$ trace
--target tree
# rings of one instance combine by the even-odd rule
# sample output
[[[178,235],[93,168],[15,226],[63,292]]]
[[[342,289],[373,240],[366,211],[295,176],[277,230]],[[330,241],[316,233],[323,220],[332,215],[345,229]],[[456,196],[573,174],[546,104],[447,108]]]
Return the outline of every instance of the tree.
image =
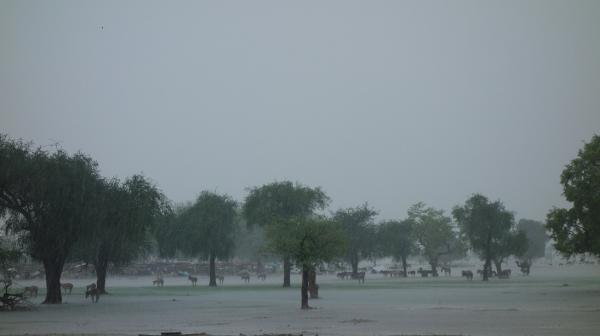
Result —
[[[451,225],[451,218],[445,216],[443,211],[428,207],[423,203],[417,203],[409,208],[408,213],[408,219],[412,224],[415,236],[420,247],[422,253],[427,259],[431,267],[433,276],[438,276],[437,269],[442,256],[452,254],[458,252],[460,248],[459,240]]]
[[[89,157],[81,153],[69,155],[61,149],[51,153],[39,149],[33,150],[30,144],[12,140],[2,135],[0,139],[0,215],[8,216],[7,223],[8,230],[14,233],[20,233],[30,255],[43,263],[46,275],[46,283],[47,291],[44,303],[62,303],[60,280],[64,264],[73,246],[79,237],[86,224],[93,221],[93,205],[95,201],[99,176],[96,163]]]
[[[274,225],[270,225],[266,227],[267,235],[275,238],[269,240],[269,244],[272,249],[290,257],[302,269],[301,302],[301,309],[310,309],[308,302],[309,274],[314,271],[318,264],[329,261],[343,253],[344,243],[343,234],[335,222],[320,216],[306,216],[304,217],[294,217],[289,219],[284,223],[279,221]]]
[[[528,242],[526,251],[521,255],[527,260],[531,260],[536,258],[540,258],[545,256],[546,244],[548,240],[544,223],[538,221],[525,219],[520,219],[517,225],[517,229],[524,232]]]
[[[165,196],[148,179],[141,175],[134,175],[123,183],[115,179],[102,182],[96,207],[97,215],[95,225],[90,225],[84,236],[80,241],[78,250],[83,251],[81,256],[95,266],[97,280],[97,287],[100,293],[105,293],[106,276],[109,263],[118,264],[126,264],[142,253],[147,252],[151,249],[151,236],[164,212],[168,212],[169,206]]]
[[[462,232],[468,240],[472,248],[485,262],[483,276],[483,280],[487,281],[491,272],[491,264],[494,260],[499,271],[501,271],[501,264],[503,259],[510,255],[518,255],[525,251],[527,242],[523,233],[519,233],[515,228],[513,215],[510,211],[506,210],[501,201],[489,202],[485,196],[479,194],[475,194],[466,201],[464,206],[456,206],[453,210],[453,216],[458,223]]]
[[[209,286],[216,287],[215,258],[221,259],[230,257],[234,249],[234,243],[236,228],[236,202],[226,195],[220,195],[207,191],[203,191],[192,206],[184,211],[180,216],[181,223],[185,238],[183,242],[183,251],[190,255],[198,255],[209,260]]]
[[[550,235],[554,242],[554,247],[560,252],[568,256],[581,253],[591,253],[600,257],[600,136],[594,135],[589,143],[584,144],[583,149],[579,150],[578,156],[567,165],[561,175],[561,182],[565,199],[573,205],[568,209],[554,207],[547,215],[546,228],[550,231]]]
[[[353,208],[341,209],[335,212],[333,218],[339,225],[343,232],[346,243],[345,258],[350,264],[355,275],[358,271],[358,265],[361,260],[370,257],[375,250],[376,241],[375,238],[375,228],[373,220],[377,213],[374,209],[369,208],[368,204]]]
[[[329,199],[325,193],[319,188],[311,188],[298,183],[294,184],[289,181],[284,181],[280,182],[275,182],[259,187],[251,188],[249,194],[245,200],[242,213],[248,224],[251,227],[255,225],[267,227],[270,226],[280,226],[291,222],[292,219],[297,219],[307,217],[313,215],[316,210],[323,209],[328,204]],[[284,278],[283,287],[290,287],[291,260],[289,255],[282,253],[284,268]],[[267,239],[278,239],[277,234],[283,231],[277,230],[270,230],[271,234],[267,235]]]
[[[408,256],[415,252],[416,248],[413,231],[412,221],[408,220],[401,221],[392,220],[380,223],[377,235],[378,235],[378,240],[381,246],[382,253],[385,255],[391,256],[394,260],[402,262],[403,271],[405,277],[407,274],[407,260]]]

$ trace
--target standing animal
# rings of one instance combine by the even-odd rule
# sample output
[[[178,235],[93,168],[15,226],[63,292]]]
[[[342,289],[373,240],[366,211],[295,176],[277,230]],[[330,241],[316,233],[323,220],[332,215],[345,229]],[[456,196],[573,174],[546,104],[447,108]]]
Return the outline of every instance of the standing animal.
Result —
[[[417,276],[416,275],[416,271],[414,270],[412,270],[407,273],[413,277]]]
[[[24,289],[23,296],[28,295],[31,297],[35,296],[36,298],[38,294],[38,287],[36,286],[27,286],[29,287],[25,287]]]
[[[465,271],[464,269],[462,272],[462,276],[467,278],[467,280],[472,280],[473,278],[473,272],[469,270]]]
[[[504,269],[506,270],[502,270],[502,272],[497,276],[502,279],[506,279],[510,278],[511,272],[511,270],[509,269]]]
[[[61,283],[61,287],[65,293],[66,295],[68,291],[69,296],[70,295],[72,291],[73,287],[73,284],[71,283]]]
[[[344,280],[350,278],[352,274],[351,272],[340,272],[336,274],[337,278]]]
[[[197,286],[197,281],[198,281],[197,277],[193,277],[190,275],[188,275],[188,280],[190,280],[192,284],[192,286]]]
[[[353,279],[357,279],[359,283],[364,283],[365,281],[365,272],[358,272],[351,275],[352,280]]]
[[[442,266],[440,267],[442,272],[443,272],[445,276],[451,276],[451,270],[450,266]]]
[[[93,303],[97,303],[99,299],[100,295],[99,289],[97,288],[95,283],[92,284],[87,286],[86,289],[85,297],[86,299],[90,296]]]
[[[250,274],[247,272],[245,272],[240,274],[241,279],[244,280],[245,283],[249,283],[250,279]]]
[[[92,283],[92,284],[86,286],[86,292],[92,289],[93,289],[97,288],[96,283]]]
[[[263,281],[267,280],[266,279],[266,274],[263,272],[257,274],[257,278]]]
[[[157,278],[157,279],[153,281],[153,286],[156,285],[158,287],[163,287],[164,285],[164,280],[161,278]]]
[[[224,276],[222,275],[216,275],[216,279],[218,280],[220,284],[223,284],[224,280]]]

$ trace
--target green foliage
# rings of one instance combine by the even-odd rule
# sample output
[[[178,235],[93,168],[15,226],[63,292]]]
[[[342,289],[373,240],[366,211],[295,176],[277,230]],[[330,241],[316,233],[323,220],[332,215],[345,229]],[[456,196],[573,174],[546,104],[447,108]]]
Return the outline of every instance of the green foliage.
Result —
[[[464,206],[460,207],[458,206],[453,209],[453,214],[460,227],[461,231],[468,240],[472,248],[482,259],[487,260],[493,259],[501,262],[502,259],[510,255],[521,256],[527,250],[527,240],[525,234],[516,230],[515,227],[513,214],[505,208],[501,201],[490,202],[484,195],[476,194],[467,200]]]
[[[527,242],[527,250],[521,255],[525,258],[528,259],[540,258],[545,256],[546,244],[548,240],[548,237],[543,223],[537,221],[525,219],[521,219],[517,225],[517,229],[523,232],[526,236]]]
[[[81,153],[70,155],[61,150],[50,153],[39,149],[33,150],[30,144],[12,140],[2,135],[0,139],[0,215],[8,215],[7,224],[9,231],[21,233],[30,254],[38,260],[49,260],[60,263],[64,262],[71,248],[79,237],[86,224],[93,220],[93,211],[99,177],[96,163],[89,157]]]
[[[580,253],[592,253],[600,257],[600,136],[594,135],[589,143],[584,144],[584,148],[578,151],[578,156],[567,165],[560,176],[565,198],[573,205],[568,209],[554,208],[548,213],[546,226],[555,244],[555,248],[567,256]]]
[[[412,221],[408,220],[399,221],[391,220],[380,223],[377,233],[377,238],[381,247],[382,255],[391,256],[397,261],[406,259],[410,255],[416,252],[417,248],[415,242]]]
[[[370,257],[376,250],[376,229],[373,220],[377,213],[374,209],[369,208],[368,204],[353,208],[341,209],[335,212],[333,217],[334,221],[338,223],[343,233],[346,243],[345,258],[352,266],[354,272],[360,260]]]
[[[249,226],[257,225],[262,226],[284,222],[292,218],[309,216],[316,210],[324,208],[328,204],[329,199],[325,193],[319,188],[311,188],[298,183],[294,184],[288,180],[281,182],[275,182],[259,187],[252,188],[245,200],[242,212]]]
[[[266,227],[267,237],[274,237],[269,240],[269,246],[275,251],[281,254],[290,256],[297,264],[310,267],[314,267],[320,263],[329,261],[336,257],[340,256],[343,251],[344,245],[343,233],[335,222],[320,216],[309,216],[305,217],[295,217],[288,220],[285,224],[279,225],[273,225]]]
[[[181,212],[178,219],[182,234],[181,247],[182,251],[188,255],[199,256],[205,258],[213,257],[222,258],[227,258],[231,256],[234,248],[237,215],[236,211],[237,203],[226,195],[220,195],[207,191],[203,191],[192,206],[187,208]]]

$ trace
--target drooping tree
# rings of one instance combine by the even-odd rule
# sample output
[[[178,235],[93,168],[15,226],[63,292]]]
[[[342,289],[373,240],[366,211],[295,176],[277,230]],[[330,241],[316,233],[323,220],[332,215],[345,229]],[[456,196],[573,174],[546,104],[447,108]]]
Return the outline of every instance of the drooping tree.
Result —
[[[376,248],[376,229],[373,221],[378,212],[371,208],[366,204],[353,208],[340,209],[335,212],[333,218],[339,225],[343,232],[346,243],[345,259],[351,265],[353,274],[358,272],[358,263],[362,260],[370,257]]]
[[[152,246],[152,234],[163,214],[169,211],[169,205],[165,197],[152,182],[142,175],[134,175],[122,183],[116,179],[103,181],[96,205],[95,225],[90,225],[84,234],[84,238],[79,241],[77,250],[82,252],[80,257],[94,265],[97,278],[97,288],[102,293],[106,293],[106,276],[109,264],[121,265],[129,262],[143,253],[150,251]]]
[[[462,247],[456,233],[452,229],[450,217],[445,216],[443,210],[438,210],[431,207],[426,207],[425,203],[417,203],[409,208],[408,213],[408,220],[412,225],[414,236],[422,255],[427,259],[431,267],[432,274],[437,277],[438,273],[437,270],[441,258],[446,255],[455,254],[460,253]]]
[[[0,215],[7,216],[7,227],[10,232],[19,233],[28,252],[35,259],[41,261],[45,269],[47,291],[44,303],[53,304],[62,302],[60,280],[64,265],[69,253],[87,224],[94,221],[94,204],[96,200],[99,175],[96,163],[89,157],[81,153],[70,155],[62,150],[48,152],[41,149],[33,149],[30,144],[10,139],[0,134]]]
[[[301,268],[302,274],[301,297],[301,309],[310,309],[308,302],[308,295],[310,275],[320,263],[329,261],[343,253],[344,245],[343,234],[338,225],[333,221],[320,216],[305,216],[303,217],[295,217],[287,219],[286,223],[280,222],[274,225],[270,225],[266,227],[267,235],[274,238],[269,239],[268,243],[271,249],[288,256]]]
[[[463,206],[456,206],[453,210],[453,215],[458,224],[463,234],[467,239],[473,251],[479,255],[484,262],[483,280],[487,281],[491,272],[491,265],[494,261],[499,272],[501,270],[501,264],[504,258],[510,255],[520,255],[527,249],[527,242],[524,233],[517,231],[515,227],[513,214],[505,208],[501,201],[490,202],[485,196],[479,194],[475,194],[467,200]]]
[[[412,254],[416,252],[416,248],[412,224],[412,221],[408,220],[401,221],[393,220],[381,222],[378,228],[377,235],[382,254],[387,256],[391,256],[394,260],[402,262],[403,271],[405,277],[407,274],[407,258]]]
[[[251,227],[255,225],[266,227],[271,226],[277,226],[278,228],[291,222],[292,219],[305,218],[313,215],[316,210],[323,209],[328,204],[329,199],[325,193],[319,188],[313,188],[302,185],[298,183],[295,184],[289,181],[283,181],[281,182],[275,182],[258,187],[251,188],[248,195],[245,200],[242,213],[248,224]],[[290,287],[291,255],[286,255],[284,251],[281,255],[283,257],[284,275],[283,287]],[[278,239],[278,233],[283,231],[277,230],[270,230],[271,233],[267,235],[267,239]]]
[[[236,211],[237,203],[227,195],[221,195],[207,191],[203,191],[192,206],[185,210],[180,215],[181,227],[185,237],[182,243],[182,248],[185,253],[189,255],[199,256],[209,260],[209,286],[213,287],[217,287],[216,278],[215,262],[216,258],[222,259],[230,257],[234,249],[235,236],[236,230]]]
[[[567,256],[582,253],[590,253],[600,257],[600,135],[594,135],[589,143],[584,144],[583,148],[579,150],[577,157],[566,166],[561,175],[561,182],[565,199],[573,205],[569,208],[553,208],[547,215],[546,226],[557,250]]]

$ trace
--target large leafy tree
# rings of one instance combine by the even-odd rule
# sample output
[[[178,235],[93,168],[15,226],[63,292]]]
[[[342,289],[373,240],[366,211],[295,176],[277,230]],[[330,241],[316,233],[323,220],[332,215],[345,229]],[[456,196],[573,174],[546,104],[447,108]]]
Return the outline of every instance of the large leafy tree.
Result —
[[[340,256],[343,252],[344,245],[343,234],[338,225],[332,220],[319,216],[306,216],[304,217],[294,217],[287,220],[285,224],[281,223],[272,225],[266,227],[267,235],[274,238],[269,240],[268,244],[272,250],[277,251],[290,257],[302,270],[301,300],[301,309],[310,309],[308,302],[309,276],[320,263],[329,261],[336,257]]]
[[[590,253],[600,256],[600,136],[594,135],[589,143],[584,144],[583,149],[579,150],[577,157],[566,166],[561,175],[561,183],[563,187],[563,193],[568,202],[572,203],[571,208],[554,208],[548,213],[546,226],[554,242],[556,249],[567,256],[580,253]]]
[[[154,184],[142,175],[134,175],[122,183],[116,179],[102,182],[102,186],[96,205],[95,225],[90,225],[83,238],[79,242],[78,250],[83,258],[94,265],[97,277],[97,285],[101,293],[105,293],[106,276],[109,263],[117,264],[126,264],[141,254],[150,250],[152,233],[165,212],[169,212],[169,205],[165,197]]]
[[[417,250],[414,237],[412,221],[408,220],[399,221],[395,220],[389,220],[381,223],[378,228],[377,234],[382,254],[387,256],[391,256],[394,260],[402,262],[403,270],[405,276],[407,273],[407,258]]]
[[[96,200],[99,176],[96,163],[89,157],[81,153],[70,155],[62,150],[48,152],[41,149],[33,149],[30,144],[10,139],[0,134],[0,215],[7,216],[7,230],[20,234],[31,256],[43,263],[46,275],[46,297],[43,303],[62,303],[60,280],[65,262],[73,246],[81,234],[86,224],[94,221],[94,204]]]
[[[272,226],[278,228],[289,224],[293,220],[312,216],[316,210],[323,209],[328,204],[329,199],[325,193],[319,188],[313,188],[288,181],[275,182],[258,187],[251,188],[249,193],[244,202],[242,213],[248,224],[251,227],[255,225],[266,227]],[[283,287],[290,287],[291,256],[287,255],[285,251],[281,251],[284,267],[284,278]],[[272,240],[276,240],[280,239],[279,234],[285,234],[285,230],[270,230],[267,239]]]
[[[469,242],[473,250],[485,261],[483,281],[487,281],[491,270],[491,263],[495,262],[499,272],[501,269],[501,264],[504,258],[510,255],[520,255],[527,249],[527,241],[523,232],[520,232],[515,229],[514,218],[513,214],[505,208],[501,201],[490,202],[485,196],[479,194],[475,194],[467,200],[463,206],[456,206],[453,210],[453,215],[458,224],[462,232]]]
[[[354,208],[341,209],[335,212],[333,218],[340,226],[344,235],[346,243],[345,260],[350,263],[353,273],[357,273],[359,262],[363,259],[371,257],[376,248],[376,229],[373,221],[378,212],[371,208],[365,204]]]
[[[461,245],[456,233],[452,229],[450,217],[445,216],[443,210],[435,209],[431,207],[427,207],[424,203],[417,203],[409,208],[408,213],[408,219],[412,224],[414,235],[421,250],[421,254],[427,258],[434,276],[437,276],[437,269],[442,257],[448,255],[454,255],[460,252]]]
[[[194,204],[180,214],[181,228],[185,238],[182,242],[182,249],[187,254],[201,257],[209,260],[209,286],[216,287],[216,277],[215,262],[216,258],[222,259],[230,257],[234,249],[235,235],[236,231],[237,203],[227,195],[219,195],[215,193],[204,191],[200,195]]]

